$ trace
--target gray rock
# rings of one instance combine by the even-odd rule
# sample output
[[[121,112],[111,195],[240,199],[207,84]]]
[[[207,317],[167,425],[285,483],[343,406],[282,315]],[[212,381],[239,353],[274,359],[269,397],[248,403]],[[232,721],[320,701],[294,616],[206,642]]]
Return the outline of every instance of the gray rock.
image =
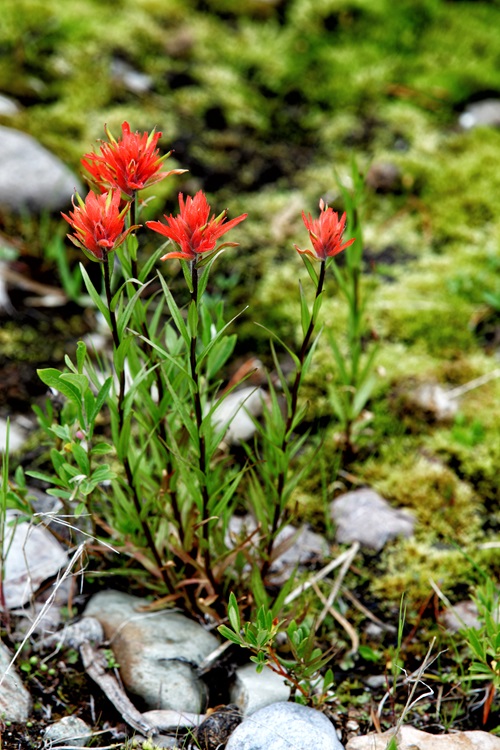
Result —
[[[131,92],[137,94],[142,94],[146,93],[152,89],[154,84],[153,78],[147,74],[142,73],[136,70],[125,61],[119,58],[114,58],[111,62],[111,73],[112,77],[116,82],[120,83]]]
[[[285,583],[296,566],[300,566],[298,571],[303,570],[305,566],[323,562],[330,554],[330,549],[328,543],[324,537],[313,531],[307,526],[303,525],[299,528],[288,525],[281,530],[276,539],[273,554],[275,558],[271,564],[270,575],[274,584]]]
[[[464,111],[459,117],[459,123],[462,128],[466,130],[481,126],[500,127],[500,100],[494,99],[487,99],[469,104]]]
[[[200,714],[204,706],[206,688],[196,675],[196,668],[219,644],[219,640],[200,625],[181,614],[166,610],[158,612],[140,611],[140,607],[148,607],[149,601],[116,591],[105,591],[97,594],[90,600],[83,615],[93,617],[101,623],[106,637],[111,643],[115,657],[120,667],[120,674],[126,688],[133,694],[141,697],[149,709],[170,709]]]
[[[15,511],[7,511],[7,517],[5,530],[7,554],[4,571],[4,594],[6,603],[9,608],[16,608],[24,605],[43,582],[48,578],[57,574],[59,570],[67,564],[68,558],[66,551],[62,547],[46,529],[41,526],[22,521],[10,526],[16,515]]]
[[[402,188],[402,173],[398,166],[389,162],[379,162],[371,165],[366,176],[366,184],[375,192],[387,194],[400,192]]]
[[[228,445],[238,445],[249,440],[257,430],[253,419],[261,416],[264,406],[268,400],[264,389],[251,386],[247,386],[228,394],[214,410],[212,417],[214,429],[222,429],[223,425],[228,425],[222,441]]]
[[[403,725],[397,735],[398,745],[398,750],[500,750],[500,738],[482,731],[475,731],[457,732],[452,734],[436,735],[427,733],[409,726]],[[346,746],[346,750],[386,750],[389,741],[393,735],[393,730],[389,730],[381,734],[372,733],[365,736],[350,739]]]
[[[0,94],[0,115],[8,117],[9,116],[14,116],[20,112],[20,108],[16,101],[9,97]]]
[[[410,537],[414,533],[415,519],[411,511],[392,508],[387,501],[371,488],[365,488],[343,494],[335,499],[330,505],[330,515],[336,526],[336,540],[340,543],[351,543],[356,541],[365,546],[378,551],[390,540],[398,536]]]
[[[83,720],[75,716],[67,716],[47,727],[44,733],[45,747],[51,747],[61,745],[70,745],[74,747],[86,747],[92,736],[92,730]]]
[[[226,750],[343,750],[343,746],[339,741],[334,727],[325,715],[314,709],[295,703],[278,702],[261,709],[247,718],[235,729],[226,746]]]
[[[459,408],[459,400],[453,396],[451,392],[447,391],[440,385],[433,383],[423,383],[414,392],[407,394],[407,401],[410,406],[415,407],[426,415],[439,422],[448,422],[453,420],[457,413]]]
[[[9,721],[17,723],[25,723],[29,718],[32,708],[32,699],[15,670],[13,665],[8,672],[6,672],[13,656],[4,644],[0,643],[0,718]]]
[[[27,438],[25,431],[21,429],[11,417],[8,426],[6,420],[0,417],[0,452],[4,452],[7,445],[7,426],[8,428],[9,453],[14,453],[21,449]]]
[[[230,700],[240,708],[243,714],[249,715],[264,707],[277,702],[288,701],[290,694],[290,689],[285,683],[284,679],[267,667],[260,673],[257,672],[255,664],[251,663],[237,668],[234,682],[230,690]]]
[[[291,573],[297,565],[302,571],[305,566],[320,563],[329,557],[330,551],[328,543],[324,537],[312,531],[306,524],[298,528],[287,524],[278,534],[273,549],[273,560],[270,570],[270,576],[273,583],[279,585],[287,581]],[[226,537],[226,542],[230,547],[234,547],[252,535],[257,530],[257,522],[251,514],[243,516],[233,516],[230,520]],[[256,537],[252,537],[251,544],[256,543]]]
[[[448,631],[455,634],[465,627],[478,629],[482,626],[478,618],[478,611],[474,602],[470,600],[466,600],[454,604],[452,609],[446,610],[443,616],[444,623]]]
[[[38,212],[43,210],[54,211],[68,207],[75,189],[82,191],[82,187],[78,178],[54,155],[42,146],[33,138],[27,134],[17,130],[0,126],[0,207],[18,211]]]

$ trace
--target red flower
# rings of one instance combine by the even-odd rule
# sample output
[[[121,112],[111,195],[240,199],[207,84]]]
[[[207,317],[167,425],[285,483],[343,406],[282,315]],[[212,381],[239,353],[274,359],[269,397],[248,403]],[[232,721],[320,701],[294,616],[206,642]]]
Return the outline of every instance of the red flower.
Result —
[[[131,196],[137,191],[156,183],[173,174],[181,174],[187,170],[176,169],[164,172],[160,171],[164,160],[168,158],[172,151],[160,158],[157,143],[162,134],[154,130],[150,133],[131,132],[129,124],[125,121],[122,125],[122,138],[117,141],[105,126],[105,131],[110,143],[103,143],[100,147],[100,155],[94,152],[85,154],[81,160],[82,165],[91,175],[90,181],[95,185],[100,192],[118,188],[124,193]]]
[[[337,213],[327,206],[321,198],[319,203],[320,211],[320,215],[318,219],[312,219],[311,214],[307,215],[302,211],[303,222],[309,233],[310,240],[313,246],[313,250],[307,249],[302,250],[296,245],[294,245],[299,253],[308,255],[312,258],[321,261],[325,261],[327,257],[333,257],[355,242],[354,238],[342,243],[346,220],[345,212],[340,219]]]
[[[74,230],[74,234],[67,234],[68,238],[77,246],[91,254],[97,260],[102,261],[106,254],[116,249],[125,239],[130,232],[137,228],[137,225],[132,226],[124,231],[124,218],[130,206],[128,202],[120,212],[120,204],[121,198],[119,189],[98,195],[90,191],[84,202],[77,193],[78,207],[72,199],[74,210],[67,215],[62,213],[63,218],[69,223]]]
[[[151,229],[169,238],[179,245],[180,250],[167,253],[161,259],[179,258],[191,261],[199,254],[213,251],[219,238],[224,234],[242,221],[247,218],[247,213],[226,222],[226,209],[217,218],[213,215],[209,219],[210,207],[204,194],[201,190],[193,197],[187,196],[185,203],[183,194],[179,193],[180,214],[176,217],[164,215],[166,225],[160,221],[147,221],[146,225]],[[235,246],[239,243],[228,242],[223,244],[218,247]]]

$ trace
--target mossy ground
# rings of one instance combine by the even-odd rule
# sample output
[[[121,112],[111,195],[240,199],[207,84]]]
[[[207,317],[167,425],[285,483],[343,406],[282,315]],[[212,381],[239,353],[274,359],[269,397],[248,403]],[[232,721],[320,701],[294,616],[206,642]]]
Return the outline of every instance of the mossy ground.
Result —
[[[390,162],[401,172],[397,188],[384,193],[367,188],[362,207],[367,262],[364,277],[368,347],[377,345],[378,382],[368,408],[373,416],[359,443],[359,453],[340,474],[335,422],[326,384],[337,376],[325,334],[304,393],[311,403],[307,420],[328,422],[320,470],[309,475],[296,495],[305,518],[324,518],[324,501],[340,488],[370,483],[395,505],[411,508],[419,519],[415,540],[394,542],[377,560],[377,575],[370,578],[371,559],[365,571],[368,595],[393,614],[404,590],[412,614],[430,594],[430,577],[453,599],[478,580],[474,563],[496,576],[499,572],[498,554],[482,547],[497,538],[499,525],[500,383],[497,379],[462,396],[458,415],[449,423],[434,422],[402,406],[400,397],[426,381],[452,389],[497,367],[500,296],[500,221],[498,212],[500,129],[485,127],[465,132],[458,127],[458,114],[469,101],[499,95],[498,33],[500,10],[496,2],[325,0],[197,0],[75,0],[3,0],[0,34],[0,90],[23,105],[18,115],[0,118],[2,124],[28,131],[78,172],[80,156],[102,137],[104,122],[117,134],[124,119],[135,129],[161,128],[163,149],[176,149],[169,164],[190,168],[188,175],[160,184],[148,215],[173,210],[176,190],[191,192],[201,187],[232,215],[247,211],[250,219],[233,233],[240,245],[219,261],[214,279],[233,310],[251,304],[241,321],[239,350],[268,356],[267,335],[253,324],[258,319],[289,341],[300,334],[297,277],[307,280],[291,243],[306,243],[300,210],[314,211],[322,194],[335,206],[343,206],[336,178],[348,186],[353,156],[365,176],[372,164]],[[345,306],[332,283],[323,310],[325,329],[344,341]],[[4,216],[3,230],[43,256],[43,243],[36,249],[36,223]],[[33,361],[24,351],[32,331],[27,324],[20,335],[4,326],[0,339],[3,357],[11,358],[13,345],[19,343],[18,362]],[[116,59],[151,77],[150,90],[135,93],[112,70]]]

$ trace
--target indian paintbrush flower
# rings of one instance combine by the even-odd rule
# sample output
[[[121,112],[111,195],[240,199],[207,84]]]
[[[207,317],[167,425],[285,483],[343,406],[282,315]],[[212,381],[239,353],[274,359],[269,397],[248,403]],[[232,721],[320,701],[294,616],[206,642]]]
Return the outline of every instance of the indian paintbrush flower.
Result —
[[[114,190],[98,195],[90,191],[84,201],[76,192],[77,206],[72,198],[73,210],[69,212],[69,216],[62,213],[63,218],[68,222],[74,231],[74,234],[67,234],[68,238],[77,246],[84,250],[92,258],[102,262],[108,253],[120,246],[130,232],[137,229],[139,225],[133,225],[125,230],[125,216],[130,207],[130,203],[126,203],[124,208],[120,210],[121,195],[119,190]]]
[[[215,214],[210,218],[210,206],[204,193],[200,190],[194,197],[188,196],[185,201],[183,194],[179,194],[180,213],[177,217],[164,215],[167,224],[160,221],[147,221],[146,225],[151,229],[171,239],[179,246],[180,250],[170,252],[163,256],[161,260],[176,258],[192,261],[196,259],[199,254],[212,252],[215,248],[218,239],[228,231],[248,217],[246,213],[228,221],[225,210],[215,218]],[[216,249],[229,246],[235,246],[239,243],[228,242],[221,245]]]
[[[343,234],[345,229],[346,219],[345,212],[339,219],[339,215],[324,203],[322,198],[319,203],[320,211],[320,215],[318,219],[313,219],[311,215],[302,211],[302,216],[304,224],[309,233],[310,240],[314,250],[306,249],[300,249],[296,244],[294,245],[298,252],[307,255],[316,260],[324,261],[329,257],[333,257],[349,246],[354,243],[355,239],[351,239],[343,243]]]
[[[181,174],[188,170],[178,169],[167,171],[160,171],[164,161],[171,155],[171,151],[160,158],[157,142],[163,133],[153,130],[149,133],[131,132],[128,122],[123,122],[122,127],[122,138],[117,141],[106,127],[105,132],[110,142],[103,142],[100,148],[100,153],[93,152],[85,154],[81,160],[82,165],[90,175],[89,182],[101,192],[117,188],[130,197],[136,192],[156,183],[173,174]]]

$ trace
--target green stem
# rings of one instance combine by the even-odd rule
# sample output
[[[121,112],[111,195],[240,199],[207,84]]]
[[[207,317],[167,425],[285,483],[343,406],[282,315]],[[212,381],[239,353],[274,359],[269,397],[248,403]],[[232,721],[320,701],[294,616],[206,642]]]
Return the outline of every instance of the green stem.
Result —
[[[207,482],[207,467],[206,442],[202,430],[203,413],[196,353],[197,345],[197,332],[192,332],[190,344],[190,370],[194,388],[193,393],[195,417],[197,426],[199,445],[199,466],[202,479],[201,491],[202,497],[202,514],[203,554],[205,566],[205,573],[215,593],[216,584],[211,567],[210,540],[208,519],[209,497]],[[196,266],[196,261],[191,261],[191,276],[192,288],[191,295],[192,301],[198,309],[199,304],[198,293],[198,270]]]
[[[288,407],[288,413],[280,450],[283,455],[286,451],[288,442],[297,411],[299,389],[302,380],[304,363],[310,346],[316,323],[315,315],[311,314],[310,322],[302,343],[298,357],[299,361],[296,370]],[[279,473],[276,486],[277,500],[274,510],[273,518],[261,573],[262,577],[266,576],[271,563],[271,556],[283,509],[283,498],[288,472],[288,461],[285,466]],[[326,269],[326,262],[322,260],[315,296],[315,301],[323,291]]]
[[[173,588],[157,548],[150,528],[147,522],[142,516],[142,505],[135,484],[133,474],[127,452],[122,459],[128,485],[132,494],[132,499],[147,543],[169,592],[173,594]],[[105,290],[111,326],[115,355],[120,345],[120,340],[115,312],[112,305],[111,279],[109,265],[109,256],[105,255],[103,262],[103,269]],[[118,426],[119,436],[123,432],[124,424],[125,373],[125,372],[122,367],[117,373],[119,381],[118,402]]]
[[[134,191],[133,198],[131,203],[130,216],[131,225],[136,225],[138,217],[139,209],[138,203],[139,199],[138,195],[138,191]],[[131,277],[137,279],[138,277],[138,267],[137,258],[131,258]]]

